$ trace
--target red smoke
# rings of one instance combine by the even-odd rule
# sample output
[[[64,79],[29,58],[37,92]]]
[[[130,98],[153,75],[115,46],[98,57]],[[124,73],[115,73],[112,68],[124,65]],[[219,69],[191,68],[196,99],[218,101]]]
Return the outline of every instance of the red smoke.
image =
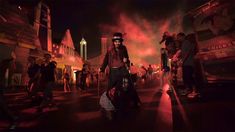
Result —
[[[178,12],[169,18],[158,20],[148,20],[142,17],[137,15],[135,16],[128,16],[124,13],[121,13],[119,17],[118,21],[116,25],[101,25],[101,31],[107,33],[111,36],[113,32],[121,32],[125,34],[124,39],[124,43],[127,47],[129,54],[131,62],[138,65],[143,65],[147,66],[149,64],[159,64],[160,62],[160,53],[159,53],[161,45],[160,46],[159,42],[161,39],[163,32],[168,31],[171,33],[176,33],[182,31],[182,25],[181,27],[182,19],[182,13]]]

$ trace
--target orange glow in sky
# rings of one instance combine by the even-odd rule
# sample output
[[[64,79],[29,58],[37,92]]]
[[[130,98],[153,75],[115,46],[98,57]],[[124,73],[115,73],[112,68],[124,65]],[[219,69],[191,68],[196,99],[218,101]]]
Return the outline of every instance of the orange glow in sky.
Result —
[[[155,21],[150,21],[140,16],[128,16],[124,13],[121,13],[117,25],[102,25],[100,26],[103,32],[110,33],[110,38],[113,32],[120,32],[124,33],[124,44],[127,47],[130,59],[130,61],[134,63],[135,64],[142,64],[147,66],[149,64],[159,64],[160,62],[160,50],[161,46],[159,43],[162,37],[163,32],[168,31],[171,33],[177,33],[181,31],[182,31],[182,12],[181,14],[179,10],[177,13],[169,18],[159,20]]]

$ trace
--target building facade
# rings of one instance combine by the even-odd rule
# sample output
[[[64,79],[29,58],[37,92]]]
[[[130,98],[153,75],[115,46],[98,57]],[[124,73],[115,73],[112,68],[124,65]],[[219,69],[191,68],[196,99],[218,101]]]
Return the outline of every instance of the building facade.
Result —
[[[37,51],[39,53],[41,49],[41,46],[39,41],[38,40],[37,33],[33,25],[29,23],[29,19],[22,8],[20,6],[16,5],[9,4],[7,1],[3,0],[1,1],[0,2],[1,7],[0,14],[0,61],[4,60],[2,59],[10,58],[10,56],[11,52],[15,52],[17,58],[16,59],[16,63],[15,70],[9,69],[10,73],[7,79],[9,83],[7,85],[13,84],[16,85],[26,85],[27,81],[27,58],[30,56],[31,52]]]
[[[59,44],[54,43],[52,47],[53,55],[54,60],[57,62],[57,76],[59,83],[62,83],[63,81],[63,74],[65,70],[68,72],[71,78],[71,80],[74,84],[76,81],[76,77],[75,72],[82,69],[83,61],[82,59],[76,51],[74,45],[71,35],[70,31],[71,30],[67,29],[64,36],[62,40]]]

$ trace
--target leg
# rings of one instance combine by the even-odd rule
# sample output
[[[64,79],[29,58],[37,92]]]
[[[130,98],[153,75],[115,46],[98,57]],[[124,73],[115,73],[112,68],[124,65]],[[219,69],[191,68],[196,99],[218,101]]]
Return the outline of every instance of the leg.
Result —
[[[65,78],[63,79],[64,85],[64,92],[67,92],[67,84],[65,83],[67,83]]]

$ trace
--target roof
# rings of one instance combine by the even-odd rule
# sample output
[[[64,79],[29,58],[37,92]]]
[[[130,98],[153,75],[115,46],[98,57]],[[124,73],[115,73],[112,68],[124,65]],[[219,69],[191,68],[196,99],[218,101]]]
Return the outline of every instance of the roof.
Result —
[[[71,48],[75,49],[74,44],[72,39],[71,34],[69,29],[67,29],[63,38],[61,42],[61,44],[65,45]]]

